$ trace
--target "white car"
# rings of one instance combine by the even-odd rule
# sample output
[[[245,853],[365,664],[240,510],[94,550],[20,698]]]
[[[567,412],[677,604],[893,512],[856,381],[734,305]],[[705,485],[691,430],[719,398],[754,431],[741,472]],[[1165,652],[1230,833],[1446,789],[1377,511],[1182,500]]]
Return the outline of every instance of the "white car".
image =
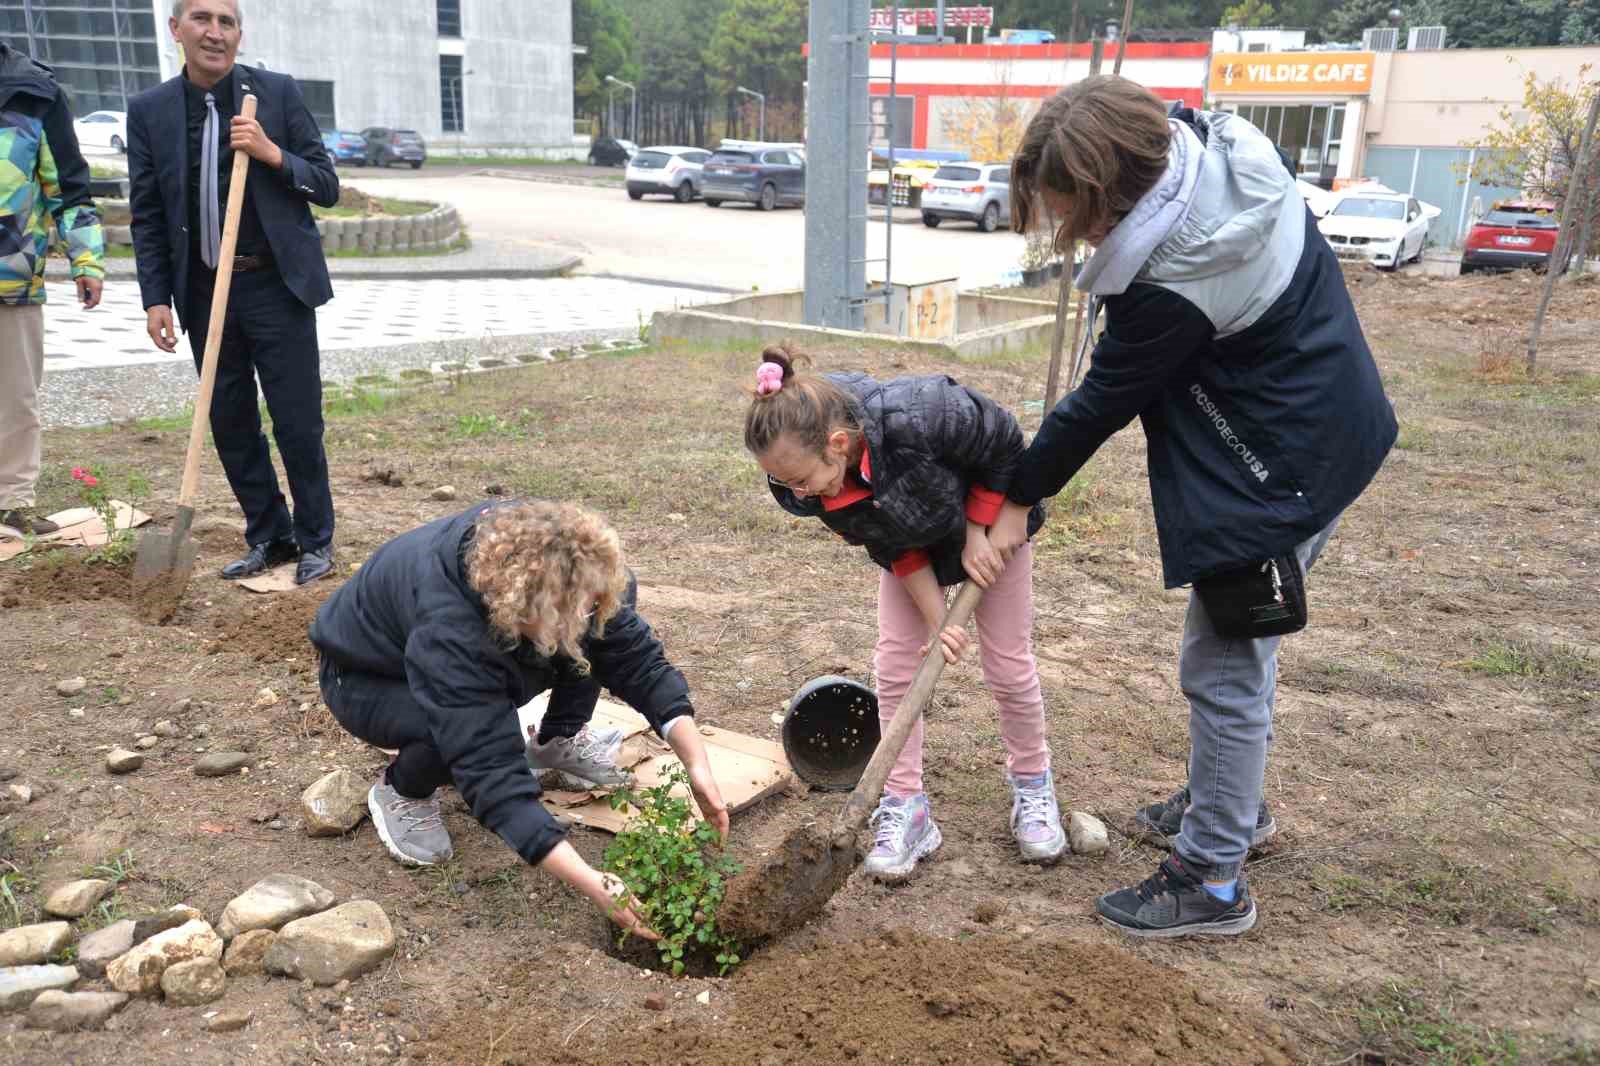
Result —
[[[1001,224],[1009,222],[1011,164],[994,164],[955,162],[941,165],[924,185],[921,200],[921,212],[923,224],[933,229],[946,219],[974,221],[979,230],[986,233],[994,232]]]
[[[700,194],[703,180],[703,165],[712,153],[705,149],[682,146],[658,146],[641,149],[630,158],[625,171],[626,190],[631,199],[638,200],[647,194],[671,195],[680,203],[690,202]]]
[[[1426,243],[1430,221],[1441,213],[1439,208],[1402,193],[1365,187],[1343,193],[1317,225],[1339,258],[1365,261],[1384,269],[1394,270],[1402,263],[1420,260]]]
[[[1320,219],[1328,213],[1329,208],[1338,198],[1336,194],[1327,191],[1318,186],[1297,178],[1296,185],[1313,216]]]
[[[126,113],[118,111],[101,110],[93,112],[74,121],[74,131],[80,146],[108,148],[120,153],[126,151],[127,142]]]

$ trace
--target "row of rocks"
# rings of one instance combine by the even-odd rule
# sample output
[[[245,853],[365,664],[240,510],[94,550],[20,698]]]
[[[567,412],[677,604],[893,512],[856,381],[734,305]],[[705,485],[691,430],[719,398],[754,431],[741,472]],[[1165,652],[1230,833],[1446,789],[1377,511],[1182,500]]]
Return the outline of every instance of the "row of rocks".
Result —
[[[334,893],[305,878],[277,873],[263,879],[227,904],[215,929],[197,909],[183,905],[136,920],[124,919],[80,939],[74,965],[48,965],[72,945],[72,928],[64,921],[28,925],[0,934],[0,1011],[28,1010],[28,1025],[55,1030],[99,1025],[135,995],[161,995],[173,1006],[195,1006],[214,1002],[224,995],[229,977],[272,973],[329,986],[370,972],[395,952],[395,934],[383,909],[371,900],[354,900],[334,907]],[[72,991],[84,977],[104,980],[112,991]],[[86,898],[98,889],[77,889],[78,898]]]
[[[252,766],[255,760],[254,756],[246,752],[227,751],[206,753],[192,765],[192,770],[199,777],[221,777],[238,773]],[[143,767],[145,757],[142,753],[115,746],[107,755],[105,764],[108,771],[113,774],[125,774]],[[140,738],[136,745],[147,749],[154,747],[158,740],[153,736]]]

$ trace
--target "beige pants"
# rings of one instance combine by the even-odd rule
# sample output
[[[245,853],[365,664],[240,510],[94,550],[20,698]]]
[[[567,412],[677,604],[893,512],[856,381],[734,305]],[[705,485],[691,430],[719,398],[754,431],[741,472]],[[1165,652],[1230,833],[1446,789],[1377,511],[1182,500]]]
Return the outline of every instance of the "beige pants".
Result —
[[[41,427],[38,397],[44,362],[43,309],[40,304],[21,306],[0,306],[0,510],[33,506],[35,485],[40,470],[41,454]]]

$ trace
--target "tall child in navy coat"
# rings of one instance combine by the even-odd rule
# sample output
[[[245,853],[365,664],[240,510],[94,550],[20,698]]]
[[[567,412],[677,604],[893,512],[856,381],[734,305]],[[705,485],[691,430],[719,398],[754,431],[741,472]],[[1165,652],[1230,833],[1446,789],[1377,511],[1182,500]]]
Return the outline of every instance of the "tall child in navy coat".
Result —
[[[1013,220],[1019,232],[1040,221],[1038,198],[1056,220],[1058,249],[1082,239],[1097,248],[1076,282],[1108,320],[1082,384],[1049,413],[1022,460],[990,539],[1003,554],[1025,543],[1028,508],[1059,491],[1111,435],[1139,416],[1147,438],[1149,475],[1167,587],[1199,583],[1190,597],[1180,659],[1180,684],[1189,701],[1191,747],[1188,786],[1137,815],[1148,828],[1173,839],[1174,854],[1144,883],[1101,897],[1097,907],[1105,922],[1133,935],[1237,934],[1254,926],[1257,911],[1240,871],[1249,846],[1275,829],[1261,796],[1270,734],[1279,636],[1240,635],[1217,610],[1255,575],[1304,572],[1317,559],[1342,513],[1369,484],[1396,438],[1398,428],[1339,269],[1272,141],[1233,114],[1167,110],[1150,91],[1117,76],[1081,80],[1046,102],[1030,124],[1012,163]]]

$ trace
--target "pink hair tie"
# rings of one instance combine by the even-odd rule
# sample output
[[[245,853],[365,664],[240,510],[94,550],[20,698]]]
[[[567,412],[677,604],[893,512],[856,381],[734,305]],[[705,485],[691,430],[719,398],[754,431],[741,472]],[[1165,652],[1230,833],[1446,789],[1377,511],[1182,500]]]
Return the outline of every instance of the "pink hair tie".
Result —
[[[783,382],[784,370],[780,365],[770,362],[763,362],[756,370],[756,390],[758,395],[764,397],[781,390]]]

